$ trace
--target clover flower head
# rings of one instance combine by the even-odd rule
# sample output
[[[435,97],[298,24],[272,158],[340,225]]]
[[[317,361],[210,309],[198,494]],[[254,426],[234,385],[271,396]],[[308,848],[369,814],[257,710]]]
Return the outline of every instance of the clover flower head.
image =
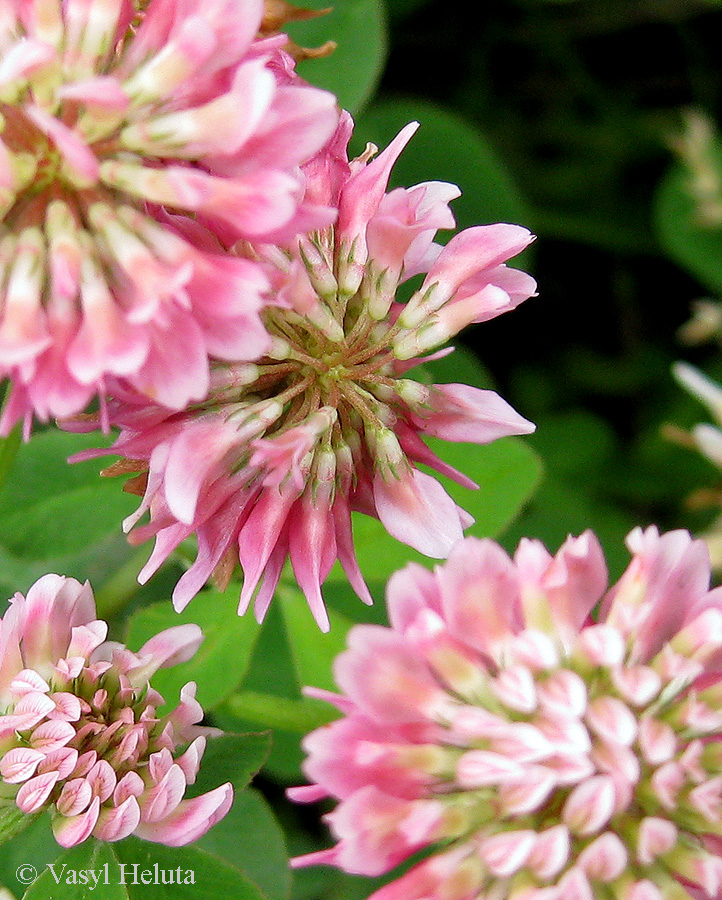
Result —
[[[230,783],[192,799],[182,799],[187,786],[194,783],[208,737],[218,732],[197,725],[204,713],[195,698],[195,684],[183,687],[179,706],[164,717],[156,713],[165,701],[148,683],[156,669],[191,659],[204,637],[196,625],[179,625],[154,636],[135,654],[120,644],[106,641],[107,624],[95,618],[94,598],[89,585],[56,575],[45,575],[24,596],[16,593],[0,623],[0,777],[0,818],[11,815],[14,807],[28,815],[50,808],[55,838],[67,848],[94,836],[105,841],[117,841],[133,833],[142,838],[176,847],[194,841],[227,813],[234,797]]]
[[[719,896],[722,885],[722,589],[709,590],[709,558],[704,544],[681,531],[661,535],[654,527],[628,535],[631,563],[616,585],[606,592],[607,572],[601,548],[591,532],[569,539],[553,558],[538,541],[522,540],[512,561],[494,541],[466,538],[434,572],[413,563],[391,577],[387,594],[391,627],[357,625],[349,633],[347,650],[336,660],[335,676],[343,695],[308,691],[337,705],[343,717],[307,736],[305,773],[313,784],[290,791],[293,799],[311,801],[331,796],[341,802],[326,818],[337,841],[335,847],[295,859],[295,865],[328,864],[357,874],[381,875],[422,849],[426,858],[373,894],[374,900],[464,900],[487,897],[533,900],[665,900]]]
[[[360,598],[371,601],[354,555],[350,515],[353,509],[378,518],[393,536],[432,557],[444,557],[472,520],[418,464],[425,464],[472,488],[475,484],[439,459],[422,440],[423,435],[483,444],[505,435],[528,433],[534,427],[495,393],[461,384],[426,385],[405,376],[413,367],[446,352],[435,350],[469,323],[484,321],[511,309],[536,291],[533,278],[504,264],[533,240],[526,228],[504,224],[481,226],[458,233],[444,248],[433,241],[437,230],[455,225],[448,203],[460,193],[454,185],[433,182],[387,191],[390,169],[417,126],[408,125],[382,154],[373,159],[375,147],[349,163],[347,149],[353,123],[345,114],[331,143],[304,168],[308,202],[337,209],[337,222],[284,244],[242,242],[236,251],[261,265],[273,287],[273,304],[262,313],[272,343],[265,357],[252,364],[214,365],[208,398],[182,414],[170,415],[133,396],[117,397],[109,416],[122,431],[112,450],[126,458],[113,470],[142,472],[130,488],[144,495],[142,505],[126,524],[130,529],[147,509],[151,520],[134,531],[135,541],[156,535],[156,548],[141,577],[148,578],[176,546],[194,531],[198,537],[198,558],[176,587],[174,602],[182,608],[214,573],[228,573],[239,560],[244,573],[240,612],[246,609],[256,590],[255,609],[259,619],[265,613],[287,556],[321,628],[329,627],[320,587],[338,558]],[[405,305],[396,299],[398,285],[419,274],[422,283]]]
[[[263,14],[263,0],[6,0],[0,12],[0,373],[12,380],[13,392],[1,424],[6,432],[16,420],[75,414],[119,377],[173,410],[205,395],[208,385],[208,358],[255,359],[269,344],[258,316],[267,282],[254,264],[225,256],[223,242],[297,229],[299,220],[328,215],[304,207],[298,169],[327,139],[338,119],[333,96],[302,84],[283,49],[284,37],[256,38]],[[163,207],[181,219],[174,228]],[[214,234],[206,235],[199,222],[212,227]]]

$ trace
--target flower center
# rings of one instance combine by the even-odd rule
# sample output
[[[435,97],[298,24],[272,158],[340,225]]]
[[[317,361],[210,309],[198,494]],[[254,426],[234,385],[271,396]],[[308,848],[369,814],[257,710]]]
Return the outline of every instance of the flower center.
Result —
[[[315,446],[337,454],[337,462],[350,452],[356,460],[355,470],[362,461],[387,468],[397,467],[404,455],[390,430],[409,413],[408,398],[424,400],[428,392],[422,385],[397,377],[392,341],[400,329],[392,315],[380,320],[371,314],[372,280],[367,272],[357,293],[345,298],[335,281],[338,264],[333,250],[334,235],[329,231],[315,235],[313,246],[318,255],[311,265],[302,249],[306,275],[315,290],[310,307],[302,314],[293,309],[274,307],[263,312],[264,323],[273,343],[268,355],[253,365],[219,365],[214,369],[211,396],[203,408],[217,411],[225,407],[226,415],[244,428],[255,417],[262,425],[252,437],[275,438],[307,422],[317,413],[330,413],[324,427],[319,426]],[[287,274],[291,257],[273,258],[273,262]],[[271,417],[260,411],[272,403],[275,411]]]

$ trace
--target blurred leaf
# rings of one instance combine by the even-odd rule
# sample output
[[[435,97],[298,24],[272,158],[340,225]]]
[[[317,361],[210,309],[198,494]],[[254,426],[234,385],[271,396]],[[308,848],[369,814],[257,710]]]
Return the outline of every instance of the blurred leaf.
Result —
[[[134,508],[137,500],[122,492],[117,481],[99,479],[99,471],[106,463],[95,460],[69,465],[66,459],[73,453],[106,443],[108,439],[96,434],[83,435],[51,430],[33,436],[31,441],[21,447],[0,493],[0,556],[6,563],[0,576],[0,584],[10,583],[12,590],[24,590],[42,573],[53,570],[80,578],[93,574],[98,583],[116,567],[128,559],[132,552],[122,535],[120,523]]]
[[[481,537],[493,537],[498,535],[518,514],[537,488],[542,474],[541,462],[533,450],[519,438],[505,438],[483,446],[459,443],[453,444],[432,438],[428,440],[429,447],[445,461],[475,480],[480,485],[478,492],[461,487],[442,476],[436,476],[456,502],[475,517],[475,522],[465,533]],[[379,520],[359,514],[354,514],[354,541],[361,570],[368,579],[385,579],[410,561],[416,561],[428,566],[431,560],[391,537]],[[337,566],[331,572],[330,578],[344,577]]]
[[[261,794],[253,789],[238,792],[233,806],[226,817],[197,842],[197,846],[225,859],[240,870],[260,888],[269,900],[287,900],[291,887],[291,876],[283,833],[270,807]]]
[[[0,884],[10,889],[18,897],[22,896],[28,885],[27,881],[21,882],[17,877],[22,866],[32,864],[38,872],[42,871],[48,862],[53,862],[63,852],[57,843],[51,830],[48,813],[35,816],[28,816],[28,827],[6,843],[0,845]]]
[[[698,207],[690,188],[690,172],[679,162],[670,169],[658,188],[655,207],[655,223],[658,236],[663,248],[673,259],[697,278],[709,289],[717,293],[722,293],[722,226],[708,227],[701,222]],[[715,154],[718,175],[722,180],[722,150],[718,147]]]
[[[619,463],[618,441],[608,422],[585,410],[573,410],[540,418],[537,432],[527,439],[545,462],[548,474],[526,509],[503,536],[502,544],[512,553],[521,537],[538,538],[553,554],[570,534],[577,535],[587,529],[594,530],[603,545],[611,575],[617,578],[630,558],[623,543],[626,535],[638,522],[615,502],[610,490],[614,487],[614,474]]]
[[[332,39],[338,45],[329,57],[302,61],[298,66],[298,73],[315,86],[327,89],[336,94],[341,107],[355,113],[364,105],[373,93],[383,70],[386,54],[386,33],[382,0],[343,0],[330,4],[323,0],[304,0],[301,6],[317,9],[332,8],[328,14],[308,21],[289,24],[286,30],[296,43],[304,47],[315,48]]]
[[[208,740],[196,781],[189,789],[187,796],[191,797],[205,793],[227,782],[231,782],[237,792],[242,791],[263,766],[269,754],[271,742],[269,732],[239,734],[227,733]]]
[[[125,865],[125,879],[130,900],[208,900],[215,897],[224,900],[266,900],[265,896],[255,884],[237,869],[218,857],[192,846],[173,848],[160,844],[143,842],[134,838],[130,838],[113,845],[118,861]],[[180,868],[180,880],[170,884],[155,884],[155,866],[162,872],[177,874],[176,870]],[[148,872],[153,880],[143,884],[142,872]],[[139,875],[134,879],[136,871]]]
[[[463,346],[458,346],[449,355],[425,364],[411,372],[421,372],[429,378],[417,378],[425,383],[462,383],[483,389],[494,389],[493,378],[473,352]]]
[[[252,691],[241,691],[228,698],[227,708],[234,716],[259,726],[266,725],[271,728],[283,730],[302,735],[336,718],[337,714],[330,705],[308,699],[292,700],[272,694]]]
[[[329,690],[336,690],[331,668],[335,657],[346,648],[346,635],[353,622],[334,610],[329,608],[330,630],[326,635],[320,631],[311,613],[305,598],[300,590],[293,585],[283,584],[278,589],[276,602],[280,603],[285,622],[287,637],[293,658],[300,687],[308,685]],[[329,705],[323,704],[327,711]]]
[[[532,501],[528,509],[504,536],[502,543],[511,554],[522,537],[536,538],[542,541],[551,553],[555,553],[569,534],[578,535],[588,529],[594,530],[604,549],[611,580],[617,579],[630,560],[624,544],[625,537],[634,526],[640,524],[630,515],[609,502],[592,495],[577,484],[555,477],[548,477]]]
[[[24,894],[24,900],[56,900],[60,897],[71,897],[75,900],[125,900],[135,896],[127,885],[122,884],[122,874],[110,845],[90,839],[66,851],[53,863],[49,864]]]
[[[160,670],[153,676],[153,685],[171,705],[175,703],[181,687],[189,681],[195,681],[198,686],[198,700],[205,709],[211,709],[231,694],[242,680],[249,665],[260,627],[251,615],[237,616],[239,587],[233,582],[224,593],[213,589],[203,591],[180,613],[176,613],[169,602],[154,604],[139,610],[130,617],[126,642],[132,649],[139,649],[145,641],[166,628],[188,623],[198,624],[204,633],[204,640],[194,657],[186,663]]]
[[[324,585],[324,597],[329,608],[339,611],[348,619],[355,623],[364,623],[388,625],[388,619],[384,602],[386,581],[382,580],[367,580],[367,585],[371,594],[375,601],[374,605],[368,606],[361,602],[353,589],[348,582],[339,577],[338,580],[327,581]]]
[[[301,757],[298,734],[317,726],[318,718],[311,701],[301,698],[298,680],[279,604],[273,601],[262,625],[261,632],[251,664],[242,683],[242,691],[232,699],[237,703],[232,712],[227,704],[213,712],[221,728],[233,731],[272,728],[272,751],[263,771],[281,779],[292,780],[297,779]]]
[[[612,428],[606,421],[591,413],[576,409],[562,413],[558,413],[540,418],[537,431],[527,439],[544,461],[549,473],[581,480],[592,479],[598,473],[607,474],[609,461],[618,445]]]
[[[11,469],[17,454],[22,444],[22,429],[20,425],[16,425],[6,437],[0,438],[0,487],[3,485],[8,474]]]
[[[511,222],[530,226],[533,218],[509,172],[482,134],[464,119],[442,108],[420,100],[397,98],[375,103],[366,110],[357,124],[354,140],[355,153],[361,152],[366,142],[371,142],[383,149],[409,121],[418,121],[421,126],[394,166],[391,181],[393,185],[413,186],[418,183],[434,180],[448,181],[459,186],[463,193],[452,205],[460,228],[491,222]]]

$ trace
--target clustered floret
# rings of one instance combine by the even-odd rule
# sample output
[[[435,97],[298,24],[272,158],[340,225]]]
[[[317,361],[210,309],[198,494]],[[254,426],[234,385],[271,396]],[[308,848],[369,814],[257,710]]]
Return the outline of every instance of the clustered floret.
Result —
[[[553,559],[538,541],[522,540],[512,561],[496,543],[468,538],[455,547],[446,563],[431,572],[413,563],[390,579],[387,596],[391,628],[361,624],[350,631],[347,650],[337,659],[335,673],[342,696],[310,689],[308,694],[334,702],[343,717],[307,737],[305,772],[314,784],[291,790],[293,799],[311,801],[330,796],[341,802],[326,818],[337,841],[335,847],[295,859],[295,865],[325,863],[365,876],[386,873],[417,852],[426,849],[425,859],[372,895],[375,900],[460,900],[484,897],[525,900],[657,900],[718,895],[722,887],[722,589],[709,590],[709,558],[703,541],[692,541],[686,532],[659,533],[653,528],[632,531],[627,542],[634,558],[617,584],[605,593],[606,568],[601,548],[591,532],[568,540]]]
[[[162,717],[156,711],[166,701],[148,682],[157,669],[189,660],[204,638],[197,625],[176,626],[154,636],[135,654],[121,644],[106,641],[107,624],[95,617],[94,597],[89,585],[56,575],[45,575],[30,588],[26,597],[16,593],[0,623],[0,777],[0,820],[10,814],[13,805],[27,815],[50,808],[55,838],[67,848],[94,836],[106,841],[117,841],[131,834],[175,847],[196,840],[229,811],[234,796],[228,783],[192,799],[182,799],[187,786],[194,783],[208,738],[220,732],[198,725],[204,714],[195,697],[195,684],[189,683],[181,691],[180,705]]]
[[[178,415],[128,393],[109,405],[109,419],[122,430],[111,451],[125,458],[109,472],[140,472],[129,488],[144,496],[138,511],[125,522],[130,529],[148,509],[151,523],[139,526],[131,537],[139,541],[155,534],[156,548],[140,578],[147,579],[186,536],[198,534],[199,556],[173,592],[176,608],[183,608],[214,572],[223,576],[240,560],[244,575],[239,611],[244,612],[261,580],[254,607],[259,620],[266,613],[287,556],[321,629],[329,628],[320,587],[338,558],[357,593],[365,602],[372,602],[353,553],[351,511],[376,516],[393,536],[431,557],[444,557],[473,520],[419,464],[426,464],[472,489],[476,484],[438,458],[421,438],[426,435],[483,444],[506,435],[529,433],[534,427],[494,392],[460,384],[426,385],[405,376],[411,368],[446,353],[436,349],[467,324],[484,321],[512,309],[536,291],[532,277],[505,264],[533,240],[529,231],[517,225],[498,224],[466,229],[442,247],[434,241],[437,230],[455,225],[448,203],[460,193],[454,185],[433,182],[386,191],[392,165],[417,126],[410,125],[375,159],[373,148],[349,163],[346,151],[353,123],[345,114],[331,143],[307,168],[307,186],[316,201],[337,210],[337,222],[282,245],[245,242],[236,251],[260,264],[273,288],[273,301],[261,314],[272,344],[267,354],[255,363],[213,365],[209,397]],[[424,280],[405,305],[396,300],[398,285],[421,273]]]
[[[18,419],[61,417],[79,413],[97,393],[103,398],[118,379],[170,408],[180,409],[208,393],[208,359],[254,359],[267,349],[268,340],[258,316],[268,284],[256,265],[226,254],[235,239],[296,232],[304,225],[328,220],[328,212],[303,203],[303,184],[296,168],[311,157],[331,135],[338,119],[334,96],[304,84],[293,72],[293,63],[283,49],[284,35],[256,38],[262,20],[263,0],[40,0],[4,0],[0,16],[0,374],[11,378],[14,387],[1,424],[6,433]]]

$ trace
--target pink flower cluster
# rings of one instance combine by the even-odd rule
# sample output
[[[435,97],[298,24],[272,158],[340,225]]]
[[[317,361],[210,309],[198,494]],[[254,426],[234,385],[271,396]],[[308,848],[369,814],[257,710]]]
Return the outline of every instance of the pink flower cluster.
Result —
[[[522,540],[512,561],[496,543],[468,538],[455,547],[446,563],[431,572],[413,563],[390,579],[387,597],[391,627],[355,625],[334,670],[342,696],[309,689],[308,694],[334,702],[343,717],[307,737],[305,772],[314,785],[291,790],[294,800],[314,801],[331,795],[341,802],[326,818],[337,841],[335,847],[295,859],[295,866],[322,863],[365,875],[384,874],[419,851],[431,851],[403,875],[375,892],[372,900],[472,900],[483,897],[523,900],[659,900],[720,897],[722,886],[722,589],[709,590],[709,560],[704,544],[679,531],[661,535],[651,527],[628,535],[632,561],[618,582],[606,593],[606,566],[598,542],[590,532],[568,540],[553,558],[538,541]],[[597,621],[589,616],[601,600]]]
[[[3,784],[1,805],[15,804],[26,815],[51,808],[55,838],[67,848],[94,836],[106,841],[117,841],[131,834],[175,847],[196,840],[227,813],[234,798],[230,783],[192,799],[182,799],[187,786],[194,783],[208,736],[216,731],[197,726],[203,715],[191,682],[182,689],[180,705],[162,718],[155,711],[165,701],[148,683],[155,670],[190,659],[204,638],[196,625],[181,625],[159,633],[135,653],[114,642],[106,642],[107,624],[97,619],[90,585],[48,574],[31,586],[26,598],[17,593],[0,623],[0,702],[4,712],[0,719],[0,774]],[[180,744],[189,745],[181,755],[175,755]]]
[[[465,326],[505,313],[535,292],[535,280],[505,263],[529,244],[533,236],[521,226],[503,224],[473,227],[453,237],[444,248],[433,241],[437,230],[455,225],[448,203],[460,193],[454,185],[433,182],[387,191],[390,169],[417,126],[409,124],[384,152],[374,159],[375,147],[349,163],[350,117],[344,115],[334,138],[305,168],[307,200],[337,210],[337,222],[282,245],[259,242],[241,244],[237,251],[260,265],[273,288],[272,304],[261,314],[271,340],[267,354],[254,364],[214,364],[209,397],[179,415],[127,393],[109,405],[110,421],[122,429],[112,451],[126,458],[114,471],[144,473],[132,487],[144,496],[138,511],[125,524],[130,529],[148,509],[151,521],[133,532],[136,542],[156,535],[155,549],[141,576],[145,581],[180,543],[195,531],[199,542],[198,558],[174,591],[174,603],[180,610],[214,573],[228,573],[239,560],[245,572],[239,612],[245,610],[262,579],[254,604],[259,619],[266,613],[287,556],[321,629],[329,627],[320,587],[338,558],[358,595],[371,602],[353,551],[351,510],[378,517],[392,535],[431,557],[444,557],[472,520],[418,464],[427,465],[471,488],[475,484],[440,460],[421,439],[421,434],[483,444],[505,435],[529,433],[534,428],[494,392],[460,384],[426,385],[404,376]],[[418,273],[425,277],[406,305],[396,301],[397,286]]]
[[[303,181],[298,170],[331,136],[339,115],[332,95],[303,84],[295,75],[283,34],[258,39],[264,0],[3,0],[0,17],[0,374],[12,378],[12,393],[1,424],[5,433],[17,421],[77,414],[96,393],[103,397],[117,380],[175,410],[208,393],[208,357],[230,360],[255,359],[270,345],[258,316],[268,284],[257,264],[227,255],[225,246],[241,238],[274,238],[329,221],[329,212],[303,201]]]

